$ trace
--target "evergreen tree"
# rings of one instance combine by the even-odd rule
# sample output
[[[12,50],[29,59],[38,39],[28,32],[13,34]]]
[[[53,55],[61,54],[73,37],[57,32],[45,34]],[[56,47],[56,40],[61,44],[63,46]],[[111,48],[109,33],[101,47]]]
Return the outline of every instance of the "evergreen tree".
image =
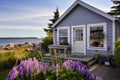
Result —
[[[47,33],[52,33],[53,32],[53,28],[51,27],[59,18],[59,12],[58,7],[54,13],[54,17],[55,18],[51,19],[48,20],[52,22],[50,23],[48,23],[48,28],[46,28],[43,30]]]
[[[119,17],[120,19],[120,0],[112,0],[112,1],[114,5],[114,6],[111,7],[112,10],[108,13],[108,14],[112,15],[116,17]]]
[[[47,36],[42,39],[44,44],[44,48],[47,53],[48,51],[48,45],[53,44],[53,30],[52,26],[59,18],[59,12],[58,7],[54,13],[54,17],[55,18],[51,19],[48,20],[52,22],[50,23],[48,23],[48,28],[45,28],[44,30],[47,34]]]

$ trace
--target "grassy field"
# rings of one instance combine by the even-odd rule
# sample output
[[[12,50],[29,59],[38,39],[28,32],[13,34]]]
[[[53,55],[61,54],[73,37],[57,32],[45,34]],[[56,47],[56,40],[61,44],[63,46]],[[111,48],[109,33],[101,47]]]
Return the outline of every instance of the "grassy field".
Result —
[[[13,66],[17,65],[21,60],[31,58],[33,57],[40,58],[41,55],[37,53],[31,53],[26,50],[28,48],[24,46],[21,47],[19,47],[12,50],[8,50],[0,51],[0,80],[6,80],[4,79],[8,76],[7,75]]]
[[[7,69],[5,70],[0,72],[0,80],[5,80],[10,70],[11,69]]]

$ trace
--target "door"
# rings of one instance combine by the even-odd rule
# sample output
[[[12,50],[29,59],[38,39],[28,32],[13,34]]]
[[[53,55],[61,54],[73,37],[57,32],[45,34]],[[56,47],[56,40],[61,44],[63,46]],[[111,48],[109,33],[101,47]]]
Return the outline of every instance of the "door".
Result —
[[[73,30],[73,53],[79,53],[77,54],[81,53],[79,54],[84,54],[84,30],[83,29],[85,28],[81,27],[74,27]]]

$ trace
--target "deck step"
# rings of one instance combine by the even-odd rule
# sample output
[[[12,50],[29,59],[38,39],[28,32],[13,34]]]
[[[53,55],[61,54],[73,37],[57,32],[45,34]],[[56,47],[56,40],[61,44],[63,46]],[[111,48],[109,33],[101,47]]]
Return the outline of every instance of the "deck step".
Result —
[[[86,64],[89,68],[90,67],[96,63],[96,59],[93,59]]]

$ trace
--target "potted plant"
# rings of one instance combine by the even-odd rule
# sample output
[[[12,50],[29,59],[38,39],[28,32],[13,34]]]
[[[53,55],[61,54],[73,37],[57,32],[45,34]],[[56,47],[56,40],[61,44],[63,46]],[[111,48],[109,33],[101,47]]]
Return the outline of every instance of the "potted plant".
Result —
[[[103,32],[99,32],[98,35],[99,39],[104,39],[105,37],[104,33]]]
[[[110,55],[109,58],[110,65],[114,67],[116,66],[114,58],[114,55]]]
[[[95,58],[99,64],[103,64],[104,62],[104,56],[101,54],[97,53],[96,55],[95,53]]]

